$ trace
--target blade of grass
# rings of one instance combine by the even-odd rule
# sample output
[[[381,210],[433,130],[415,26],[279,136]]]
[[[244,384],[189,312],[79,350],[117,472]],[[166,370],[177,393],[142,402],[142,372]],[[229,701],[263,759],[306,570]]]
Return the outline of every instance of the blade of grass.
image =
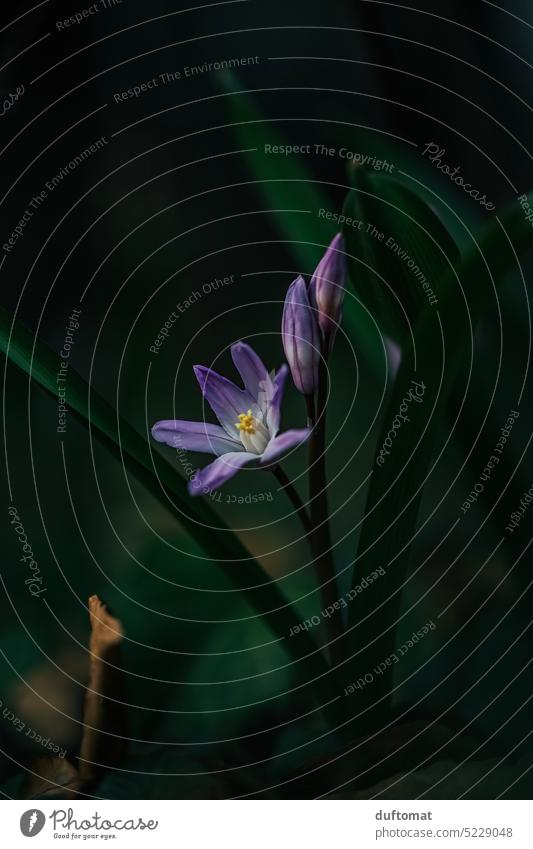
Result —
[[[378,321],[381,331],[402,345],[409,344],[410,331],[407,321],[414,326],[422,310],[435,304],[439,294],[436,288],[436,281],[441,280],[449,270],[449,261],[455,263],[459,257],[459,250],[440,218],[416,193],[396,179],[358,166],[350,169],[354,190],[348,193],[343,212],[345,216],[361,223],[357,228],[345,225],[344,233],[349,255],[348,263],[351,282],[359,297]]]
[[[354,573],[354,581],[381,565],[387,570],[387,575],[368,587],[350,611],[349,626],[352,630],[352,644],[369,646],[356,657],[356,677],[370,671],[394,652],[397,622],[400,612],[401,588],[407,574],[411,543],[416,532],[417,520],[424,484],[429,471],[436,441],[436,432],[445,416],[452,391],[462,399],[469,379],[470,333],[486,311],[488,301],[493,295],[491,277],[496,287],[516,265],[516,258],[533,246],[533,230],[517,203],[504,208],[499,220],[492,220],[477,237],[477,246],[462,258],[456,268],[457,276],[467,294],[471,323],[466,318],[464,309],[457,309],[458,288],[453,272],[449,271],[439,283],[439,319],[427,309],[421,313],[415,331],[419,363],[417,379],[424,381],[428,390],[423,403],[409,406],[410,425],[395,442],[393,454],[381,469],[376,466],[371,480]],[[377,444],[379,449],[386,437],[414,373],[413,356],[409,350],[402,362],[386,410]],[[374,705],[367,715],[371,725],[379,723],[384,715],[388,715],[393,672],[392,668],[361,693],[361,704]],[[446,346],[446,362],[443,370],[442,351],[435,352],[435,340],[441,336],[440,323],[444,336],[454,341]],[[512,240],[513,252],[502,226]],[[375,703],[382,698],[381,709]]]
[[[281,237],[288,241],[299,273],[311,274],[338,227],[318,218],[318,210],[337,211],[332,200],[325,191],[330,184],[319,183],[300,155],[285,156],[265,153],[265,144],[282,147],[288,144],[287,140],[276,128],[276,122],[264,116],[251,97],[241,90],[238,77],[228,70],[218,77],[223,90],[228,96],[227,112],[234,123],[233,130],[240,147],[248,151],[243,155],[256,184],[259,196],[267,209],[294,208],[295,204],[313,214],[309,215],[272,215],[273,222]],[[358,342],[358,351],[377,374],[382,368],[382,353],[373,323],[365,310],[352,299],[348,299],[344,308],[344,324]],[[349,188],[332,182],[331,187],[337,189]]]

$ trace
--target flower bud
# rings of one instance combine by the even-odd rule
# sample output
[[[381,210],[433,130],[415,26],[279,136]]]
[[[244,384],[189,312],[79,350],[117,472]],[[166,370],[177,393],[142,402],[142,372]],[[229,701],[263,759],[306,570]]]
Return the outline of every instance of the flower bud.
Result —
[[[282,338],[285,353],[296,388],[305,395],[312,395],[316,391],[318,383],[318,369],[320,354],[320,334],[315,310],[311,307],[304,278],[300,276],[290,285],[285,300],[282,323]]]
[[[342,304],[344,299],[347,274],[347,267],[344,240],[339,232],[333,239],[317,267],[311,280],[309,291],[310,303],[317,308],[319,326],[325,335],[333,334],[340,323],[342,316]]]

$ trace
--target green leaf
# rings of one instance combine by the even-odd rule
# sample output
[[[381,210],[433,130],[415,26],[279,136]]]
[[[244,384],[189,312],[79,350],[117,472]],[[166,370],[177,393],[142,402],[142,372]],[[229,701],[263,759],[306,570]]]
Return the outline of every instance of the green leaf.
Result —
[[[343,231],[349,256],[348,264],[351,283],[357,294],[375,318],[382,332],[399,343],[410,340],[409,324],[414,325],[422,312],[435,304],[441,294],[435,285],[459,258],[459,250],[438,215],[413,191],[398,180],[362,167],[352,168],[353,191],[348,192],[343,212],[351,224],[344,224]]]
[[[70,365],[68,379],[68,407],[127,468],[155,499],[159,499],[164,509],[169,510],[168,498],[172,499],[179,511],[176,518],[201,549],[222,569],[233,587],[240,591],[258,615],[265,616],[269,626],[283,641],[284,648],[297,664],[295,669],[304,681],[324,674],[328,668],[322,653],[307,633],[300,635],[296,641],[287,636],[290,630],[300,619],[298,611],[293,608],[276,585],[237,537],[227,529],[209,504],[199,499],[193,500],[187,494],[183,478],[161,455],[151,453],[149,443],[77,374]],[[0,307],[0,348],[10,361],[56,398],[57,392],[58,356],[16,320],[12,323],[8,313]],[[317,680],[317,688],[325,687],[325,677]],[[212,530],[209,524],[221,530]]]
[[[257,190],[265,208],[272,211],[272,220],[282,239],[287,241],[296,263],[295,273],[311,275],[325,249],[338,230],[337,226],[318,217],[318,210],[337,211],[335,204],[327,193],[327,189],[342,190],[348,186],[318,181],[302,159],[304,155],[294,154],[289,155],[265,154],[264,145],[287,146],[288,140],[276,129],[277,123],[264,116],[249,95],[241,91],[237,76],[229,71],[218,76],[228,97],[227,113],[234,121],[234,133],[241,148],[247,151],[243,156],[257,185]],[[373,324],[363,308],[349,298],[344,305],[344,323],[351,337],[357,339],[358,351],[376,373],[380,372],[382,353]],[[281,210],[304,210],[290,214]]]
[[[417,518],[424,485],[436,445],[436,434],[447,413],[450,396],[463,397],[469,377],[472,331],[494,301],[493,282],[496,287],[516,265],[517,258],[533,245],[533,229],[515,201],[499,216],[506,234],[496,218],[476,236],[477,245],[457,264],[457,277],[450,271],[438,281],[439,295],[438,311],[446,344],[444,371],[439,323],[436,313],[428,308],[420,314],[415,331],[418,366],[416,379],[424,382],[427,388],[423,403],[412,403],[409,408],[410,423],[397,435],[391,455],[382,467],[374,466],[354,572],[354,581],[381,565],[388,573],[369,587],[350,611],[349,627],[354,629],[351,640],[359,646],[370,645],[355,658],[359,674],[363,674],[388,657],[395,648],[395,627],[400,611],[401,588],[407,574],[410,548],[417,526]],[[383,444],[415,372],[412,350],[406,349],[386,409],[377,443],[378,452]],[[362,694],[363,700],[372,698],[375,707],[366,715],[379,722],[379,712],[374,702],[382,694],[386,705],[391,673],[386,673]],[[467,297],[471,323],[468,319],[457,280],[459,280]]]

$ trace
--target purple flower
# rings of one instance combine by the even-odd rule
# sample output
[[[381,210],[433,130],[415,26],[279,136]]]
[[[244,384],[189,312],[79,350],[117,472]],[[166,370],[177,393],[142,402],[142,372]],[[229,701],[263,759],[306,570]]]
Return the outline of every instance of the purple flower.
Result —
[[[287,368],[284,364],[277,373],[269,373],[258,355],[246,343],[238,342],[231,347],[232,358],[244,384],[244,389],[205,366],[195,366],[194,370],[203,394],[221,424],[176,420],[158,421],[152,428],[153,438],[174,448],[212,454],[218,457],[215,461],[197,472],[189,482],[189,493],[196,495],[214,490],[231,478],[244,466],[254,462],[263,467],[273,465],[286,453],[306,440],[310,433],[310,429],[293,429],[279,435],[280,412]]]
[[[341,321],[347,274],[347,266],[344,239],[340,233],[334,237],[316,269],[310,283],[309,294],[311,304],[317,308],[319,325],[324,334],[334,333]]]
[[[401,364],[402,356],[402,351],[400,346],[395,341],[385,335],[383,338],[386,354],[387,363],[391,374],[391,379],[395,378]]]
[[[305,395],[312,395],[317,388],[318,380],[318,369],[320,354],[320,333],[315,311],[310,303],[304,278],[300,276],[290,286],[286,296],[282,321],[282,337],[285,353],[296,388]]]

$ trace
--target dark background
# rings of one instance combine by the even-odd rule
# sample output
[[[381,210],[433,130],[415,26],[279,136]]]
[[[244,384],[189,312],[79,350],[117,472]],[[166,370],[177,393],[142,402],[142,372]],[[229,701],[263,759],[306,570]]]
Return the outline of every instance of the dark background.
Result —
[[[74,170],[45,200],[0,268],[2,306],[57,353],[73,307],[83,309],[70,365],[140,433],[160,418],[200,419],[202,407],[191,366],[201,362],[234,377],[227,346],[241,337],[250,340],[272,369],[284,359],[279,329],[285,289],[298,272],[310,275],[337,227],[317,217],[320,205],[339,213],[353,178],[347,160],[322,156],[265,157],[263,144],[324,144],[385,158],[421,184],[421,194],[440,214],[462,250],[490,217],[422,157],[424,145],[434,140],[498,209],[531,188],[531,8],[526,2],[393,4],[373,2],[234,2],[183,11],[173,3],[124,1],[58,33],[55,23],[84,7],[51,1],[10,24],[32,6],[3,7],[1,99],[23,84],[26,92],[1,120],[2,244],[9,237],[32,196],[78,153],[103,135],[109,143]],[[6,455],[13,498],[47,581],[46,605],[28,594],[8,520],[3,527],[0,699],[27,724],[74,753],[80,736],[81,702],[87,674],[87,597],[96,591],[124,621],[130,750],[121,770],[106,778],[97,792],[105,798],[331,794],[382,754],[346,755],[337,765],[285,786],[283,782],[357,739],[362,729],[349,720],[335,732],[318,709],[313,685],[293,689],[299,678],[265,617],[260,617],[183,530],[176,511],[155,498],[123,467],[119,453],[88,437],[87,425],[72,414],[60,440],[54,399],[11,364],[4,380]],[[375,781],[413,770],[400,791],[414,797],[428,787],[432,796],[527,796],[530,791],[531,672],[529,515],[489,560],[516,503],[504,489],[516,466],[527,490],[530,454],[529,307],[517,269],[503,282],[498,303],[487,286],[486,310],[476,332],[466,443],[454,436],[425,488],[397,644],[452,603],[433,634],[404,660],[398,675],[394,710],[413,709],[388,732],[387,754],[433,720],[428,761],[409,748],[391,768],[343,787],[341,794],[369,793]],[[329,413],[331,499],[340,587],[349,588],[378,432],[373,422],[384,387],[385,365],[377,323],[352,298],[332,362],[333,390]],[[272,503],[215,506],[305,618],[320,608],[312,569],[288,502],[268,474],[247,470],[227,485],[222,494],[273,493]],[[478,447],[460,472],[489,402],[496,422],[504,424],[526,374],[520,418],[497,475],[467,519],[446,536],[487,458]],[[0,719],[0,778],[5,796],[18,794],[23,767],[36,752],[10,722]],[[260,56],[259,64],[182,79],[116,104],[113,95],[169,71],[242,56]],[[148,349],[176,303],[207,282],[233,274],[236,282],[203,298],[179,319],[156,357]],[[284,409],[284,427],[304,424],[303,401],[291,386]],[[441,449],[451,424],[443,418],[433,433]],[[304,473],[303,452],[287,462],[292,476]],[[438,743],[453,738],[445,760]],[[531,261],[522,264],[527,286]]]

